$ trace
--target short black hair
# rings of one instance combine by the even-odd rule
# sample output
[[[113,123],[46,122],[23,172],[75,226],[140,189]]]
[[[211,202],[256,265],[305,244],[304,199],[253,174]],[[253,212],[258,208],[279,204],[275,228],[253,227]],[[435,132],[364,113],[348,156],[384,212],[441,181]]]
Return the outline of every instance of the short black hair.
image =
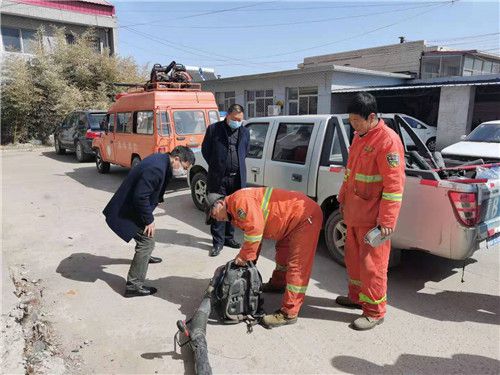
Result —
[[[187,162],[191,165],[194,165],[195,161],[195,157],[193,152],[189,147],[183,146],[177,146],[170,152],[170,157],[179,157],[180,162]]]
[[[227,113],[228,114],[230,114],[234,112],[237,113],[244,113],[244,107],[238,104],[233,104],[228,108]]]
[[[350,114],[354,114],[358,115],[362,117],[366,120],[372,112],[373,113],[378,114],[378,109],[376,100],[374,96],[368,93],[362,92],[357,93],[351,101],[346,111]]]

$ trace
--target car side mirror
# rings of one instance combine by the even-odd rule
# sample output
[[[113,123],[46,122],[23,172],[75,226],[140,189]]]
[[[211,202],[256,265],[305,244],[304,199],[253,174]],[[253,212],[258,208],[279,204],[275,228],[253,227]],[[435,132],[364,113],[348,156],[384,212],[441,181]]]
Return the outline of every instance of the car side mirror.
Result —
[[[465,140],[467,136],[466,135],[462,135],[460,138],[461,140]]]

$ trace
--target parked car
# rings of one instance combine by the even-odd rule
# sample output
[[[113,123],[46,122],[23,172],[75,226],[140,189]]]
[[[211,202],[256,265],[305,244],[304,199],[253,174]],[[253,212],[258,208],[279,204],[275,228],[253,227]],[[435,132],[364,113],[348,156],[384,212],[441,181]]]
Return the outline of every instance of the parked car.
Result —
[[[95,155],[91,145],[93,140],[101,135],[101,123],[104,119],[106,115],[106,110],[82,110],[80,111],[74,111],[67,115],[61,125],[57,127],[54,133],[54,141],[55,149],[57,154],[63,154],[67,151],[74,151],[78,161],[83,162],[92,159]]]
[[[401,115],[394,114],[393,121],[387,124],[400,135],[404,129],[410,136],[414,146],[405,145],[406,179],[404,196],[397,229],[392,240],[394,249],[410,249],[419,250],[450,259],[465,259],[482,246],[491,247],[500,239],[500,180],[491,180],[487,183],[475,177],[476,167],[468,166],[451,170],[445,169],[442,160],[437,161]],[[335,261],[343,263],[346,232],[337,200],[347,163],[348,152],[353,132],[349,123],[344,123],[345,115],[310,115],[306,116],[285,116],[252,118],[244,124],[250,131],[250,150],[246,160],[248,186],[268,186],[304,192],[322,207],[325,219],[324,227],[325,238],[328,250]],[[199,209],[203,209],[206,189],[207,163],[197,151],[195,164],[190,169],[188,178],[194,203]]]
[[[441,152],[444,158],[455,160],[462,161],[468,161],[477,159],[481,159],[485,162],[500,162],[500,120],[496,120],[482,123],[477,127],[467,136],[462,136],[462,141],[451,145],[445,148]]]
[[[408,115],[400,113],[396,114],[392,113],[380,113],[379,116],[381,118],[388,124],[393,125],[394,121],[395,115],[398,115],[405,120],[406,123],[411,127],[413,131],[422,141],[430,151],[434,152],[436,148],[436,144],[437,128],[426,124],[420,120]],[[407,132],[403,128],[402,132],[405,143],[410,146],[415,146],[411,138]],[[348,114],[342,115],[344,123],[348,122]]]
[[[118,94],[116,101],[109,110],[105,120],[105,131],[102,136],[94,140],[93,147],[96,153],[96,166],[99,173],[109,173],[110,165],[114,164],[129,168],[133,167],[146,157],[154,153],[167,153],[179,145],[195,148],[200,148],[208,125],[219,121],[219,112],[213,93],[201,91],[201,86],[197,84],[191,84],[185,88],[175,83],[162,82],[161,84],[151,85],[125,93]]]

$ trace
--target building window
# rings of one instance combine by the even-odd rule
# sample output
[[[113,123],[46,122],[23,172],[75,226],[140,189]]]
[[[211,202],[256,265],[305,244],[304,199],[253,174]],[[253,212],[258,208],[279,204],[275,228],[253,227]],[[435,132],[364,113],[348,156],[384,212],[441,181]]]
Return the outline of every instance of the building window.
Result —
[[[273,105],[274,98],[273,94],[273,90],[257,90],[253,91],[246,91],[246,102],[247,118],[258,117],[264,117],[269,115],[268,107]]]
[[[1,29],[2,39],[5,51],[10,52],[18,52],[30,54],[35,54],[37,47],[37,34],[35,30],[19,29],[3,27]]]
[[[318,87],[299,87],[297,88],[288,88],[287,92],[288,114],[290,115],[317,114],[318,92]]]
[[[215,95],[217,104],[220,111],[227,111],[230,106],[234,104],[235,104],[235,91],[230,91],[232,92],[216,92]]]

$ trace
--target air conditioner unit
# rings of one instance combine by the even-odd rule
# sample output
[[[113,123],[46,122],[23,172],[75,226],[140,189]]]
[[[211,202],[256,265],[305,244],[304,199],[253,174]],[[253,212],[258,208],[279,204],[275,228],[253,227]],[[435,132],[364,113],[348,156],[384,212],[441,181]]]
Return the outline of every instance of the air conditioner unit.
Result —
[[[269,105],[268,108],[268,116],[276,116],[280,115],[281,111],[281,107],[278,105]]]

